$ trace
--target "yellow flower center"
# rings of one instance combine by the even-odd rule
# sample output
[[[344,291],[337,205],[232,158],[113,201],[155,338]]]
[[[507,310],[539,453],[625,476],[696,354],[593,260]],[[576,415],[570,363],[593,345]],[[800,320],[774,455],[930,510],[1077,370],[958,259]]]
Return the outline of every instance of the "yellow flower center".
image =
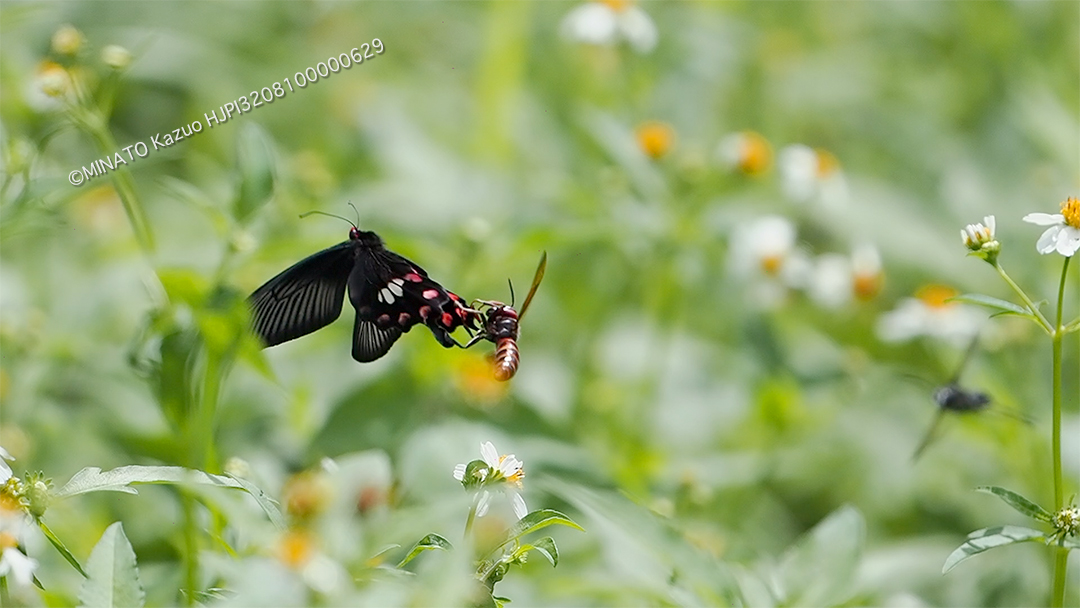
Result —
[[[820,148],[815,150],[817,161],[817,178],[823,179],[828,177],[839,170],[840,164],[836,156],[829,152]]]
[[[1074,197],[1070,197],[1061,204],[1061,213],[1064,217],[1065,224],[1073,228],[1080,229],[1080,200]]]
[[[600,0],[601,3],[606,5],[613,10],[617,12],[621,12],[630,6],[630,0]]]
[[[761,258],[760,262],[762,270],[766,275],[775,276],[779,273],[784,261],[784,257],[780,255],[767,255]]]
[[[853,291],[857,299],[861,301],[867,301],[873,299],[881,290],[883,284],[884,276],[880,271],[876,273],[868,273],[856,274],[854,277]]]
[[[18,543],[17,539],[14,535],[9,532],[0,532],[0,551],[7,548],[13,548],[17,547]]]
[[[525,475],[523,467],[519,469],[506,478],[508,483],[512,483],[520,487],[522,484],[522,480]],[[507,455],[501,455],[499,458],[499,463],[500,467],[507,457]]]
[[[954,305],[954,303],[947,301],[959,295],[958,291],[948,286],[936,284],[931,284],[922,287],[916,292],[915,296],[929,307],[939,309],[945,308]]]
[[[302,531],[297,531],[293,530],[286,533],[281,539],[277,548],[278,557],[284,564],[294,569],[302,567],[311,557],[314,551],[312,540],[308,534]]]
[[[639,126],[636,131],[636,136],[639,146],[645,154],[654,159],[658,159],[669,153],[674,144],[675,136],[673,128],[666,123],[658,121],[648,121]]]
[[[743,138],[738,167],[744,173],[750,175],[757,175],[766,171],[771,164],[772,156],[772,150],[768,140],[756,132],[748,131],[743,133]]]

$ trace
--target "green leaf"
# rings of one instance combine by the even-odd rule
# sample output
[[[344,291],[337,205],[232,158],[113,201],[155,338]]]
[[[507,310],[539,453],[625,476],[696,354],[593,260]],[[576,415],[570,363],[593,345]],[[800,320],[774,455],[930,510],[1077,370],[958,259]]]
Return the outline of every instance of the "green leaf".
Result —
[[[103,472],[99,467],[87,467],[76,473],[64,486],[53,494],[57,497],[66,497],[96,491],[114,491],[137,494],[137,490],[129,485],[133,484],[157,484],[161,483],[182,484],[199,484],[226,487],[245,490],[245,487],[232,478],[209,474],[204,472],[175,466],[148,466],[130,465]]]
[[[275,183],[275,162],[272,143],[270,137],[257,123],[248,122],[243,125],[238,137],[237,162],[240,174],[239,192],[234,207],[234,216],[238,221],[243,222],[269,200],[273,194]]]
[[[139,580],[135,554],[123,531],[122,524],[117,522],[108,527],[92,551],[87,564],[88,578],[84,581],[79,594],[80,606],[95,607],[140,607],[144,605],[145,594]]]
[[[1020,513],[1046,523],[1052,523],[1052,514],[1040,506],[1032,502],[1020,495],[1007,489],[995,486],[982,486],[976,488],[976,491],[993,494],[999,497],[1010,506]]]
[[[529,513],[508,530],[506,538],[489,552],[488,554],[527,534],[551,525],[564,525],[584,532],[585,530],[564,514],[554,509],[542,509]]]
[[[558,562],[559,556],[558,550],[554,540],[552,537],[544,537],[532,544],[531,547],[542,553],[555,568]]]
[[[452,550],[453,546],[447,539],[435,533],[431,533],[418,541],[402,561],[398,563],[397,567],[401,568],[425,551],[436,549],[443,550]]]
[[[85,577],[88,575],[75,557],[66,547],[63,543],[41,519],[36,519],[37,523],[45,536],[54,547],[65,559],[70,564],[81,574]]]
[[[998,547],[1021,542],[1044,541],[1045,537],[1044,533],[1033,529],[1016,526],[1007,525],[978,530],[969,534],[968,539],[947,558],[941,571],[944,575],[958,564],[968,558],[979,553]]]
[[[783,604],[791,606],[834,606],[844,603],[854,592],[854,584],[865,538],[865,522],[859,511],[851,506],[844,506],[832,513],[816,525],[786,551],[781,561],[779,571],[779,581],[782,586]]]
[[[287,526],[285,521],[277,505],[278,503],[259,488],[245,479],[229,474],[228,476],[242,487],[247,493],[251,495],[259,506],[266,514],[273,525],[280,530],[285,530]]]
[[[1021,315],[1029,315],[1030,311],[1018,305],[1008,301],[981,294],[964,294],[947,300],[949,302],[959,301],[978,305],[1004,312]]]

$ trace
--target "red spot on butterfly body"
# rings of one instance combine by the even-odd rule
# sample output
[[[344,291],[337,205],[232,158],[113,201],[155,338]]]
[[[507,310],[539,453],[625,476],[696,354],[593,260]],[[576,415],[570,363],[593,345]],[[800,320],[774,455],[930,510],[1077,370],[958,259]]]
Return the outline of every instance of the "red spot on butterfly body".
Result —
[[[426,321],[431,311],[431,307],[426,305],[419,308],[419,313],[421,318]]]
[[[416,283],[422,282],[422,277],[415,273],[409,273],[404,276],[405,280]]]
[[[432,289],[428,289],[423,292],[422,295],[423,298],[429,300],[433,300],[437,298],[439,294],[438,290]]]
[[[450,298],[456,302],[460,301],[460,297],[454,293],[449,291],[447,292]]]
[[[385,327],[389,325],[391,321],[389,314],[381,314],[377,320],[377,324],[383,327]]]
[[[411,317],[409,313],[403,312],[399,314],[398,323],[401,325],[406,325]]]
[[[450,328],[453,324],[453,316],[449,313],[443,313],[441,317],[442,324]]]

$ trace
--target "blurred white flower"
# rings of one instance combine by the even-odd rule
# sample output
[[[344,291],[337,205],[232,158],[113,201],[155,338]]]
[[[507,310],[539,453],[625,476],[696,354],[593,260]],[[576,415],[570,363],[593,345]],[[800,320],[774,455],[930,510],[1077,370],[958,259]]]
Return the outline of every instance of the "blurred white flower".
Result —
[[[882,340],[888,342],[901,342],[924,336],[939,338],[958,346],[968,343],[979,330],[985,319],[981,312],[969,306],[960,303],[947,301],[960,294],[955,290],[941,285],[928,285],[920,289],[913,298],[906,298],[900,301],[895,309],[882,315],[878,320],[877,333]]]
[[[36,560],[25,555],[15,546],[5,546],[0,554],[0,577],[10,577],[17,586],[29,586],[33,580],[33,574],[38,565]],[[4,544],[4,539],[0,538],[0,544]]]
[[[6,461],[14,461],[15,459],[0,445],[0,484],[6,483],[12,476],[12,470]]]
[[[851,301],[854,291],[854,278],[851,260],[845,255],[833,253],[829,253],[819,256],[814,263],[808,293],[809,297],[817,304],[825,308],[833,309],[842,307]]]
[[[647,53],[655,47],[658,39],[658,31],[653,21],[646,12],[625,0],[588,1],[570,11],[563,19],[561,29],[563,36],[573,41],[594,45],[609,46],[623,40],[640,53]]]
[[[856,298],[862,301],[872,300],[880,292],[884,281],[883,265],[877,248],[871,244],[865,243],[856,246],[852,253],[853,292]]]
[[[520,492],[523,487],[522,480],[524,476],[523,462],[517,459],[513,454],[500,456],[491,441],[481,444],[481,458],[487,466],[487,471],[483,473],[481,482],[486,486],[500,485],[504,492],[510,495],[515,514],[519,520],[529,512]],[[490,492],[485,489],[480,496],[475,516],[480,517],[486,514],[490,505]],[[467,464],[459,464],[454,467],[453,475],[456,480],[463,481],[467,468]]]
[[[28,517],[23,510],[10,510],[0,504],[0,577],[9,577],[19,586],[26,586],[32,583],[34,570],[39,566],[37,561],[25,555],[19,548],[19,539],[24,536],[27,526]]]
[[[1027,215],[1022,220],[1041,226],[1050,226],[1042,235],[1037,242],[1036,247],[1040,254],[1048,254],[1056,251],[1066,257],[1070,257],[1080,250],[1080,200],[1074,197],[1070,197],[1061,204],[1061,214],[1032,213]]]
[[[768,215],[753,220],[737,227],[732,235],[731,246],[732,261],[738,273],[744,275],[759,273],[771,276],[778,276],[793,250],[796,242],[796,230],[794,224],[784,216]]]
[[[768,170],[772,161],[772,148],[767,139],[758,133],[751,131],[743,131],[729,134],[721,139],[716,150],[716,157],[722,166],[730,170],[738,171],[748,175],[758,175]]]
[[[824,150],[811,148],[802,144],[792,144],[782,149],[779,154],[777,163],[780,174],[782,189],[787,197],[798,203],[804,203],[816,200],[827,206],[838,207],[846,203],[848,195],[846,181],[835,156]]]

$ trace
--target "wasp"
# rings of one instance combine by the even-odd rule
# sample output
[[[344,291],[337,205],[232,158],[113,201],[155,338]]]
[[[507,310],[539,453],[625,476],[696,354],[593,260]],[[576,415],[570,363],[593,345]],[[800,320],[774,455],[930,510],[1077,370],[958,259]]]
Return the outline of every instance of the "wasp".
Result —
[[[500,381],[507,381],[515,375],[520,363],[520,355],[517,343],[519,335],[519,325],[530,304],[545,273],[547,257],[546,250],[542,255],[533,279],[531,287],[519,311],[514,308],[514,294],[512,282],[510,282],[511,301],[509,305],[502,302],[491,300],[476,300],[472,303],[470,312],[482,316],[480,331],[463,347],[468,348],[484,338],[494,343],[496,347],[493,357],[494,365],[494,377]]]
[[[977,349],[979,336],[975,336],[972,340],[952,377],[944,384],[934,390],[933,399],[938,409],[930,426],[916,450],[913,456],[913,460],[917,460],[923,452],[937,436],[939,431],[939,426],[946,414],[968,414],[981,412],[988,409],[991,404],[991,398],[987,393],[962,386],[959,380],[962,372]],[[1031,423],[1022,416],[1001,410],[999,413],[1016,419],[1021,422]]]

